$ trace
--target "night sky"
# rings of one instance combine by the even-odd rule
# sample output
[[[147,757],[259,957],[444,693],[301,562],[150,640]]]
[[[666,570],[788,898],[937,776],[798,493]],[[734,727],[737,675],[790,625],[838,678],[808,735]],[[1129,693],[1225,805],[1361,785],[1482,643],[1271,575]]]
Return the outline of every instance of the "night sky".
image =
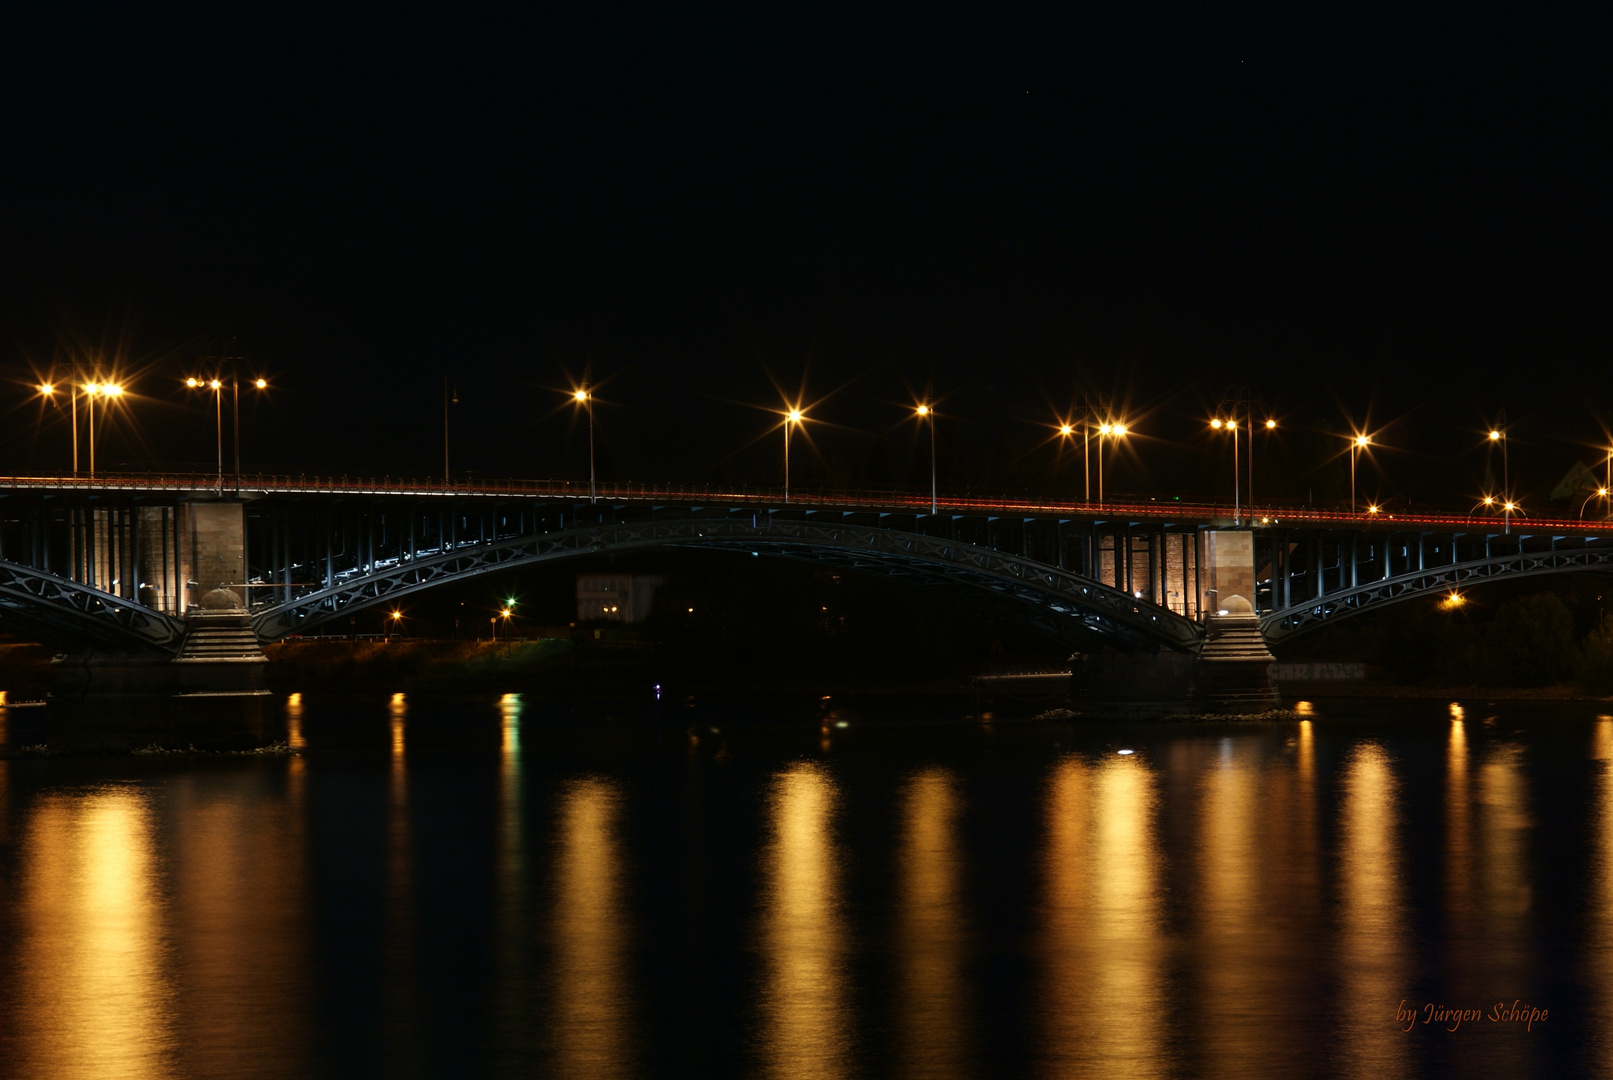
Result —
[[[1079,492],[1079,464],[1045,439],[1082,393],[1111,400],[1137,430],[1110,477],[1110,491],[1206,498],[1231,494],[1230,448],[1204,425],[1229,386],[1250,386],[1283,426],[1256,447],[1260,496],[1340,498],[1342,433],[1355,424],[1376,433],[1361,489],[1376,499],[1462,503],[1484,487],[1483,431],[1505,408],[1515,489],[1538,505],[1574,460],[1605,461],[1610,345],[1609,200],[1613,106],[1607,13],[1590,4],[1543,17],[1536,5],[1294,7],[1256,12],[1071,5],[1063,17],[913,6],[897,13],[775,6],[717,15],[673,6],[536,5],[511,11],[255,9],[10,11],[0,34],[5,207],[0,223],[0,373],[11,380],[0,437],[0,472],[60,471],[68,459],[64,418],[28,396],[37,376],[106,358],[133,391],[100,443],[100,468],[209,468],[215,451],[211,403],[184,394],[182,380],[231,339],[272,391],[243,399],[245,469],[412,477],[441,474],[443,376],[452,378],[455,475],[585,478],[587,437],[564,393],[582,378],[596,385],[601,477],[694,483],[778,483],[781,438],[769,409],[801,393],[815,422],[791,460],[797,487],[927,485],[926,448],[909,408],[929,391],[940,402],[941,486],[983,491]]]

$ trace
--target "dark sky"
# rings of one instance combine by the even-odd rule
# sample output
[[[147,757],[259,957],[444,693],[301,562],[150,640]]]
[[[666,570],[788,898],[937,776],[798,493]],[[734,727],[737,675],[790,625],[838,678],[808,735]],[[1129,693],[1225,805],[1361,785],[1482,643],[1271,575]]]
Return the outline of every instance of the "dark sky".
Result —
[[[1354,421],[1380,433],[1369,482],[1378,497],[1457,501],[1482,487],[1481,430],[1505,407],[1519,491],[1538,501],[1576,457],[1599,463],[1609,385],[1610,25],[1594,4],[1543,17],[1534,5],[1288,7],[1275,13],[1071,4],[1061,17],[913,5],[898,13],[772,6],[727,15],[661,6],[533,5],[504,12],[392,7],[349,13],[270,7],[154,14],[81,7],[66,15],[12,9],[0,31],[5,214],[0,219],[0,370],[15,381],[0,442],[0,472],[57,470],[67,461],[66,427],[27,397],[33,373],[107,357],[135,392],[102,440],[101,467],[201,467],[213,457],[212,414],[178,385],[214,343],[231,339],[274,384],[267,401],[244,404],[246,468],[417,476],[441,471],[442,377],[454,379],[454,471],[529,477],[586,476],[586,437],[559,392],[586,373],[599,384],[601,471],[624,480],[778,482],[780,438],[764,408],[802,387],[818,422],[793,458],[797,483],[909,484],[926,472],[906,408],[928,385],[941,399],[942,484],[1068,491],[1077,466],[1037,444],[1080,392],[1110,396],[1138,429],[1110,482],[1116,490],[1223,495],[1232,469],[1203,423],[1228,386],[1250,385],[1284,425],[1260,450],[1258,481],[1291,498],[1338,491],[1337,434]]]

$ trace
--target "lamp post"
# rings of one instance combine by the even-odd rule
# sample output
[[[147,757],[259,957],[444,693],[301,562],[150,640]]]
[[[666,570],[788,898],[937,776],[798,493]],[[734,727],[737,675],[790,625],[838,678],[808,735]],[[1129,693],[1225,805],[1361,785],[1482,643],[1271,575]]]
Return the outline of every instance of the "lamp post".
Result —
[[[1359,451],[1370,445],[1370,436],[1363,434],[1356,434],[1352,439],[1350,447],[1350,474],[1351,512],[1354,513],[1356,509],[1356,461]]]
[[[1101,509],[1104,505],[1103,468],[1103,443],[1106,438],[1120,439],[1128,433],[1125,424],[1106,422],[1099,426],[1099,441],[1097,454],[1098,474],[1098,505]]]
[[[1503,496],[1505,500],[1505,513],[1504,534],[1510,534],[1510,520],[1513,503],[1510,487],[1507,442],[1505,431],[1505,413],[1503,409],[1498,425],[1488,432],[1488,439],[1493,444],[1499,443],[1503,453]]]
[[[915,414],[921,421],[927,419],[929,423],[930,438],[932,485],[931,513],[933,517],[937,512],[937,482],[935,418],[933,409],[926,403],[920,403],[915,410]]]
[[[1580,520],[1583,520],[1584,511],[1591,498],[1600,498],[1607,499],[1610,492],[1610,487],[1604,486],[1598,489],[1592,494],[1587,495],[1583,502],[1578,516]]]
[[[114,383],[89,382],[85,386],[88,403],[89,463],[88,475],[93,481],[95,474],[95,421],[94,400],[96,396],[111,398],[121,397],[123,390],[122,386]]]
[[[594,503],[596,499],[595,460],[592,397],[586,389],[577,389],[573,395],[574,400],[585,408],[588,416],[589,448],[590,503]]]
[[[204,388],[212,391],[215,395],[217,461],[217,490],[222,492],[222,380],[215,378],[208,380],[193,377],[186,379],[186,387],[193,389]]]
[[[1217,431],[1229,430],[1232,434],[1234,443],[1234,526],[1238,525],[1241,519],[1240,490],[1239,482],[1240,476],[1238,444],[1238,423],[1234,413],[1231,419],[1224,421],[1218,417],[1212,419],[1210,427]]]
[[[1073,439],[1074,426],[1071,423],[1066,421],[1059,426],[1058,431],[1061,438],[1066,439]],[[1085,438],[1084,432],[1084,443],[1083,450],[1085,459],[1086,455]],[[1082,463],[1086,466],[1086,460]]]
[[[792,426],[802,423],[804,419],[804,413],[798,408],[792,407],[785,413],[784,432],[784,502],[788,505],[790,489],[790,439]]]
[[[239,384],[237,376],[232,366],[232,392],[235,490],[239,493],[241,478],[241,462],[240,439],[241,429],[239,413]],[[266,379],[259,377],[252,381],[253,388],[259,391],[265,390],[268,385]]]

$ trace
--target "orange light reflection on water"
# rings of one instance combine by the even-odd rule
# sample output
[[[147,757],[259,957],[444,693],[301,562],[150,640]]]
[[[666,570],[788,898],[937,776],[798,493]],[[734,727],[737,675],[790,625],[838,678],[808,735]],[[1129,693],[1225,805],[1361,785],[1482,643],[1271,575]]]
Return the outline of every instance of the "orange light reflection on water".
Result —
[[[167,948],[154,850],[152,814],[143,791],[112,788],[86,796],[51,795],[35,806],[23,842],[23,863],[30,869],[22,884],[19,978],[30,1006],[16,1014],[11,1065],[24,1074],[90,1080],[119,1076],[158,1077],[172,1075],[176,1046],[173,993],[164,974]]]
[[[1167,1072],[1162,962],[1164,957],[1159,916],[1159,841],[1154,828],[1157,796],[1151,767],[1138,755],[1107,758],[1095,765],[1071,755],[1055,767],[1048,794],[1045,907],[1047,969],[1039,1008],[1047,1070],[1055,1075],[1125,1079],[1162,1076]]]
[[[1393,1021],[1399,1001],[1407,996],[1406,935],[1404,923],[1404,891],[1397,834],[1399,813],[1396,780],[1388,754],[1379,744],[1360,743],[1343,771],[1340,813],[1340,846],[1337,879],[1340,890],[1339,970],[1344,1000],[1361,1004],[1339,1015],[1342,1031],[1334,1039],[1341,1052],[1338,1064],[1345,1075],[1373,1079],[1406,1074],[1407,1037]]]
[[[616,832],[622,796],[614,783],[601,778],[575,779],[565,787],[560,800],[555,915],[556,977],[553,1032],[557,1075],[591,1080],[631,1075],[634,1069],[625,1040],[634,1027],[628,1012],[627,925],[621,846]]]
[[[839,794],[832,776],[817,764],[802,762],[774,776],[766,810],[771,837],[763,856],[761,947],[764,960],[761,1049],[769,1075],[792,1080],[818,1080],[848,1073],[851,1017],[846,1002],[839,857],[831,829]]]
[[[962,804],[951,772],[932,766],[908,778],[899,797],[902,826],[899,854],[898,933],[901,972],[899,1074],[915,1076],[948,1076],[968,1073],[970,994],[964,971],[969,926],[960,893],[963,858],[956,833]]]

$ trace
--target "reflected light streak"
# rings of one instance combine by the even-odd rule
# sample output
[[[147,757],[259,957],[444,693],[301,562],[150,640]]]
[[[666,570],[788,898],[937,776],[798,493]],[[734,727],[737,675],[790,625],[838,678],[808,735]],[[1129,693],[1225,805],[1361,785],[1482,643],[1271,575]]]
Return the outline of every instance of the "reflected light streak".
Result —
[[[303,732],[303,706],[301,693],[293,693],[288,696],[286,706],[287,728],[287,744],[293,750],[302,750],[306,745]]]
[[[402,786],[406,739],[407,702],[404,693],[394,693],[389,704],[389,713],[394,782],[395,786]]]
[[[1226,1075],[1277,1047],[1269,1032],[1254,1040],[1249,1037],[1255,1017],[1281,1012],[1283,1003],[1277,999],[1287,988],[1261,975],[1279,967],[1269,954],[1271,913],[1264,909],[1259,877],[1263,840],[1256,828],[1262,816],[1257,797],[1259,783],[1258,768],[1248,758],[1248,747],[1226,741],[1219,762],[1204,764],[1202,776],[1200,854],[1203,896],[1198,913],[1204,947],[1216,960],[1206,967],[1207,992],[1202,1048],[1208,1075]]]
[[[1527,787],[1519,762],[1520,748],[1502,744],[1491,748],[1477,774],[1477,798],[1480,821],[1475,835],[1480,839],[1482,903],[1492,939],[1502,951],[1510,951],[1506,943],[1522,939],[1521,921],[1531,904],[1525,830],[1530,826]],[[1492,956],[1492,966],[1498,966],[1500,958]]]
[[[761,940],[764,953],[762,1051],[770,1075],[788,1080],[815,1080],[847,1074],[851,1016],[847,1008],[839,880],[839,857],[830,827],[839,796],[831,774],[815,764],[803,762],[774,776],[768,809],[771,838],[764,854]]]
[[[394,693],[388,706],[392,749],[388,796],[387,850],[387,890],[384,915],[386,951],[384,964],[385,1004],[389,1037],[385,1040],[389,1070],[395,1074],[405,1071],[404,1067],[419,1051],[417,1040],[421,1022],[416,949],[418,938],[412,886],[412,844],[405,750],[407,705],[404,693]]]
[[[898,926],[901,972],[901,1005],[899,1012],[901,1047],[900,1073],[912,1076],[951,1076],[967,1074],[968,1019],[971,1012],[964,970],[967,924],[960,894],[962,862],[956,832],[961,805],[952,773],[942,768],[929,768],[909,778],[901,797],[902,834]]]
[[[1473,911],[1471,799],[1469,781],[1469,752],[1464,720],[1458,718],[1451,721],[1447,749],[1446,778],[1446,881],[1447,911],[1454,937],[1471,931],[1466,924]],[[1453,717],[1461,708],[1453,703]]]
[[[528,914],[520,732],[522,696],[511,692],[500,699],[501,738],[498,783],[498,839],[495,887],[495,954],[496,986],[491,1021],[496,1033],[495,1042],[511,1060],[499,1063],[495,1071],[513,1071],[532,1056],[527,1041],[526,1013],[532,996],[530,968],[526,958],[530,955],[530,927]]]
[[[556,950],[555,1037],[558,1075],[592,1079],[629,1075],[633,1071],[626,1039],[633,1026],[628,1014],[626,925],[621,845],[616,833],[621,801],[617,786],[603,779],[588,778],[571,782],[562,794],[559,811],[559,854],[556,870]]]
[[[21,998],[30,1004],[13,1018],[15,1039],[7,1055],[20,1073],[74,1080],[100,1080],[114,1076],[164,1077],[172,1074],[176,1047],[154,852],[152,815],[141,792],[113,789],[84,797],[50,796],[38,805],[25,838],[20,968]]]
[[[1096,767],[1072,755],[1057,765],[1048,794],[1046,873],[1047,970],[1041,1010],[1048,1070],[1057,1075],[1126,1079],[1163,1076],[1167,1070],[1164,1042],[1166,1006],[1162,991],[1158,840],[1154,827],[1156,800],[1154,777],[1147,761],[1134,757],[1107,757]]]
[[[1595,871],[1588,891],[1587,910],[1593,914],[1588,934],[1594,958],[1593,977],[1600,982],[1601,1015],[1613,1014],[1613,717],[1599,716],[1594,729],[1593,754],[1602,764],[1596,787],[1598,806],[1595,812]],[[1600,1076],[1613,1076],[1613,1063],[1604,1055],[1599,1055]]]
[[[1344,1000],[1361,1004],[1340,1014],[1343,1073],[1372,1080],[1405,1074],[1406,1035],[1393,1022],[1395,1010],[1411,982],[1404,954],[1403,891],[1398,846],[1398,806],[1396,782],[1388,755],[1380,745],[1361,744],[1344,770],[1340,814],[1340,971]]]

